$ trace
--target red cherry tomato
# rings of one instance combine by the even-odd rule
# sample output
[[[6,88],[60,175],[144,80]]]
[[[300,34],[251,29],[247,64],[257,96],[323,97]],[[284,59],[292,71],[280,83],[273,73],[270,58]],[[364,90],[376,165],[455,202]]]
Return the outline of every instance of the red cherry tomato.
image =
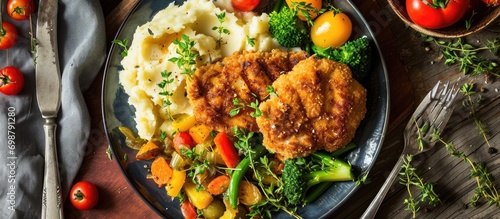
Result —
[[[2,21],[2,25],[0,29],[0,49],[8,49],[12,47],[16,42],[18,38],[18,34],[17,30],[13,24],[7,21]]]
[[[253,10],[259,5],[260,1],[261,0],[232,0],[232,5],[235,9],[239,11],[248,12]]]
[[[406,0],[406,9],[411,20],[416,24],[422,27],[430,29],[437,29],[447,27],[452,25],[460,20],[464,16],[468,9],[471,0],[449,0],[447,4],[445,2],[448,0]]]
[[[13,66],[8,66],[1,69],[0,70],[0,92],[1,92],[7,95],[14,95],[19,93],[22,89],[24,85],[24,77],[21,71],[15,67]]]
[[[35,12],[35,8],[34,4],[32,0],[9,0],[7,3],[7,11],[9,16],[14,19],[19,21],[28,19],[29,18],[31,14]]]
[[[180,132],[174,135],[173,141],[173,145],[177,153],[182,154],[181,152],[181,148],[187,149],[191,149],[196,146],[196,143],[191,136],[188,131],[183,131],[185,132]]]
[[[99,198],[99,194],[96,186],[90,182],[86,181],[80,181],[73,186],[70,192],[70,200],[73,206],[78,209],[81,210],[88,210],[93,208],[98,202]]]

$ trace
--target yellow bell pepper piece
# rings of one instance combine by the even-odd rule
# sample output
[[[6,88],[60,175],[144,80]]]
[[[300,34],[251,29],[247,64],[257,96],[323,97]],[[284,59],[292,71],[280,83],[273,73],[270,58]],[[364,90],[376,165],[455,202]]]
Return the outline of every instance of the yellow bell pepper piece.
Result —
[[[201,188],[198,192],[196,188],[196,187],[197,186],[190,182],[186,182],[184,185],[184,190],[191,203],[198,209],[203,209],[209,206],[210,204],[213,200],[213,196],[207,191]]]
[[[174,116],[174,120],[172,123],[173,132],[180,132],[187,131],[196,124],[196,120],[194,116],[193,115],[185,114],[179,114]]]
[[[168,195],[173,198],[177,197],[185,182],[186,176],[186,172],[183,170],[179,170],[173,169],[173,172],[172,177],[168,184],[166,185],[166,189],[167,195]]]
[[[199,144],[205,142],[208,138],[210,135],[210,129],[206,126],[203,124],[195,124],[194,126],[189,129],[189,133],[195,142]]]

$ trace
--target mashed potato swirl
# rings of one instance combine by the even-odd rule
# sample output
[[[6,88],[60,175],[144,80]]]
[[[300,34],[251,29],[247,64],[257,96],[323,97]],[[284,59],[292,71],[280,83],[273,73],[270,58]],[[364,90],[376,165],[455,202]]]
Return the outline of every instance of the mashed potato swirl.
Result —
[[[158,134],[160,130],[170,131],[170,122],[167,111],[163,105],[164,97],[158,93],[163,90],[157,86],[163,79],[160,72],[167,71],[172,72],[173,82],[167,85],[167,89],[173,93],[168,111],[172,115],[187,113],[192,115],[192,107],[187,99],[185,85],[190,76],[182,74],[176,64],[168,60],[179,56],[176,52],[178,46],[172,43],[175,39],[180,39],[182,35],[188,36],[190,40],[196,42],[192,52],[197,53],[196,66],[201,66],[230,55],[236,51],[248,50],[261,51],[269,51],[280,46],[271,36],[268,31],[269,16],[264,13],[259,15],[234,13],[230,11],[230,7],[219,7],[209,0],[189,0],[179,6],[172,3],[166,8],[158,12],[151,21],[137,28],[133,36],[132,42],[127,55],[121,62],[124,69],[119,73],[119,79],[129,97],[129,102],[135,109],[135,119],[139,136],[146,139],[150,139]],[[212,28],[221,26],[230,32],[227,34],[221,34]],[[225,12],[225,18],[221,25],[216,15]],[[249,38],[253,39],[254,45],[249,44]]]

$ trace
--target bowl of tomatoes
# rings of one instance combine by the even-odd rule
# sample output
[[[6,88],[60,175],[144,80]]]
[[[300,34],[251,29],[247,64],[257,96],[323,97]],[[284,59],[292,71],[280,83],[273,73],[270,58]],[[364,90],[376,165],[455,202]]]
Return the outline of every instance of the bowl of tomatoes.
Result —
[[[478,32],[496,20],[500,15],[500,0],[388,0],[389,5],[403,22],[410,27],[419,32],[430,36],[444,38],[452,38],[463,37]]]

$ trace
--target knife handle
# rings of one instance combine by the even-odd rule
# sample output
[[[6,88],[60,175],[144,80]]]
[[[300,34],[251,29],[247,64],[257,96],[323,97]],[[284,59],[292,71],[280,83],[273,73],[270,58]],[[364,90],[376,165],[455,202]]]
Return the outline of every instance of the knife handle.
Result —
[[[60,183],[58,164],[56,142],[56,129],[57,125],[54,121],[54,118],[46,118],[44,126],[45,136],[45,169],[43,190],[42,207],[42,219],[52,219],[63,218],[61,190]]]

